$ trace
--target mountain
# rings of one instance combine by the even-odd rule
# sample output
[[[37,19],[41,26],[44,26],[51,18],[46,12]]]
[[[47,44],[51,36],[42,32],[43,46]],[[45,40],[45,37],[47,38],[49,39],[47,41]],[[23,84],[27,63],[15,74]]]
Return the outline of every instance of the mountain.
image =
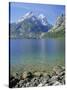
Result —
[[[55,24],[53,28],[52,27],[53,30],[51,31],[56,32],[60,30],[59,28],[62,27],[64,28],[65,26],[65,15],[61,14],[63,15],[58,16]]]
[[[10,26],[10,38],[41,38],[50,37],[54,37],[58,35],[58,33],[62,33],[60,34],[64,35],[65,24],[64,20],[65,22],[65,16],[63,14],[57,17],[55,25],[53,26],[50,24],[45,16],[46,15],[41,14],[37,16],[36,15],[35,16],[33,12],[29,12],[27,13],[23,16],[15,23],[11,23]]]
[[[57,17],[55,25],[45,34],[43,35],[44,39],[46,37],[55,37],[53,38],[65,37],[65,15],[63,14]]]
[[[29,19],[29,18],[33,17],[33,13],[31,12],[29,12],[27,13],[19,19],[16,23],[19,23],[25,20],[25,19]]]
[[[13,38],[39,38],[39,36],[40,36],[42,32],[48,32],[48,31],[52,26],[53,25],[49,24],[46,18],[43,14],[38,16],[36,16],[31,12],[26,13],[23,17],[22,15],[22,18],[21,18],[15,23],[10,24],[10,37]]]
[[[38,18],[41,22],[42,24],[46,26],[47,25],[49,24],[47,20],[46,16],[45,16],[42,14],[41,13],[38,17]]]

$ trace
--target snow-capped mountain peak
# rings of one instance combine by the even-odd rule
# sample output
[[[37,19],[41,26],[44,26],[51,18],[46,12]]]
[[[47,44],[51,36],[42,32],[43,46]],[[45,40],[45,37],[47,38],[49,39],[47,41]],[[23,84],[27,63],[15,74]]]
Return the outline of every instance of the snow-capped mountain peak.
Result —
[[[50,25],[49,24],[45,15],[43,14],[39,14],[39,16],[35,15],[32,11],[27,13],[19,19],[16,23],[17,24],[22,22],[27,19],[29,19],[36,22],[39,21],[42,25],[46,26]]]
[[[43,25],[47,25],[48,23],[46,16],[42,14],[41,13],[38,17],[39,20],[41,21]]]
[[[41,14],[37,17],[41,19],[42,19],[46,17],[42,14]]]

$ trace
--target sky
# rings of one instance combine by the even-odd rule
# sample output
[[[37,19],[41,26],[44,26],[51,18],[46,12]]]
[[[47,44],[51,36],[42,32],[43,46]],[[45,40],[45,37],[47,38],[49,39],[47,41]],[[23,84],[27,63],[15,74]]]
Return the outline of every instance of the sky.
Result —
[[[40,14],[44,14],[45,15],[47,19],[50,24],[55,24],[57,17],[61,15],[61,14],[65,14],[65,6],[63,5],[53,5],[45,4],[41,4],[27,3],[23,3],[15,2],[11,2],[10,5],[10,10],[9,8],[10,12],[10,21],[11,23],[19,21],[17,20],[20,19],[22,16],[31,11],[35,14],[33,15],[37,15],[38,16]]]

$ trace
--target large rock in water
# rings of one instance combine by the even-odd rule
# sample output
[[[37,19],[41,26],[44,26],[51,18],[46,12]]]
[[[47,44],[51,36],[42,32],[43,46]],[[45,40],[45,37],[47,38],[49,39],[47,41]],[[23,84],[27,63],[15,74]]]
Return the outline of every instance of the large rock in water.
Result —
[[[55,66],[53,69],[53,73],[54,71],[57,75],[63,71],[63,68],[60,66]]]
[[[25,71],[24,73],[23,71],[23,76],[22,74],[23,79],[28,78],[29,78],[29,79],[33,77],[32,73],[30,72]]]
[[[34,71],[34,76],[38,76],[39,77],[43,75],[43,72],[36,71],[35,73]]]

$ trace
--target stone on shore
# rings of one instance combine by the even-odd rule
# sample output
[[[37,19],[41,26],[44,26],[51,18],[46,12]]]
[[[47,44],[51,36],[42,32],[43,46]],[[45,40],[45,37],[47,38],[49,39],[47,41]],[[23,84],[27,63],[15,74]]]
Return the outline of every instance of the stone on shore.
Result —
[[[38,87],[42,87],[43,85],[41,82],[38,86]]]
[[[62,85],[60,82],[56,81],[53,85],[55,86],[60,85]]]

